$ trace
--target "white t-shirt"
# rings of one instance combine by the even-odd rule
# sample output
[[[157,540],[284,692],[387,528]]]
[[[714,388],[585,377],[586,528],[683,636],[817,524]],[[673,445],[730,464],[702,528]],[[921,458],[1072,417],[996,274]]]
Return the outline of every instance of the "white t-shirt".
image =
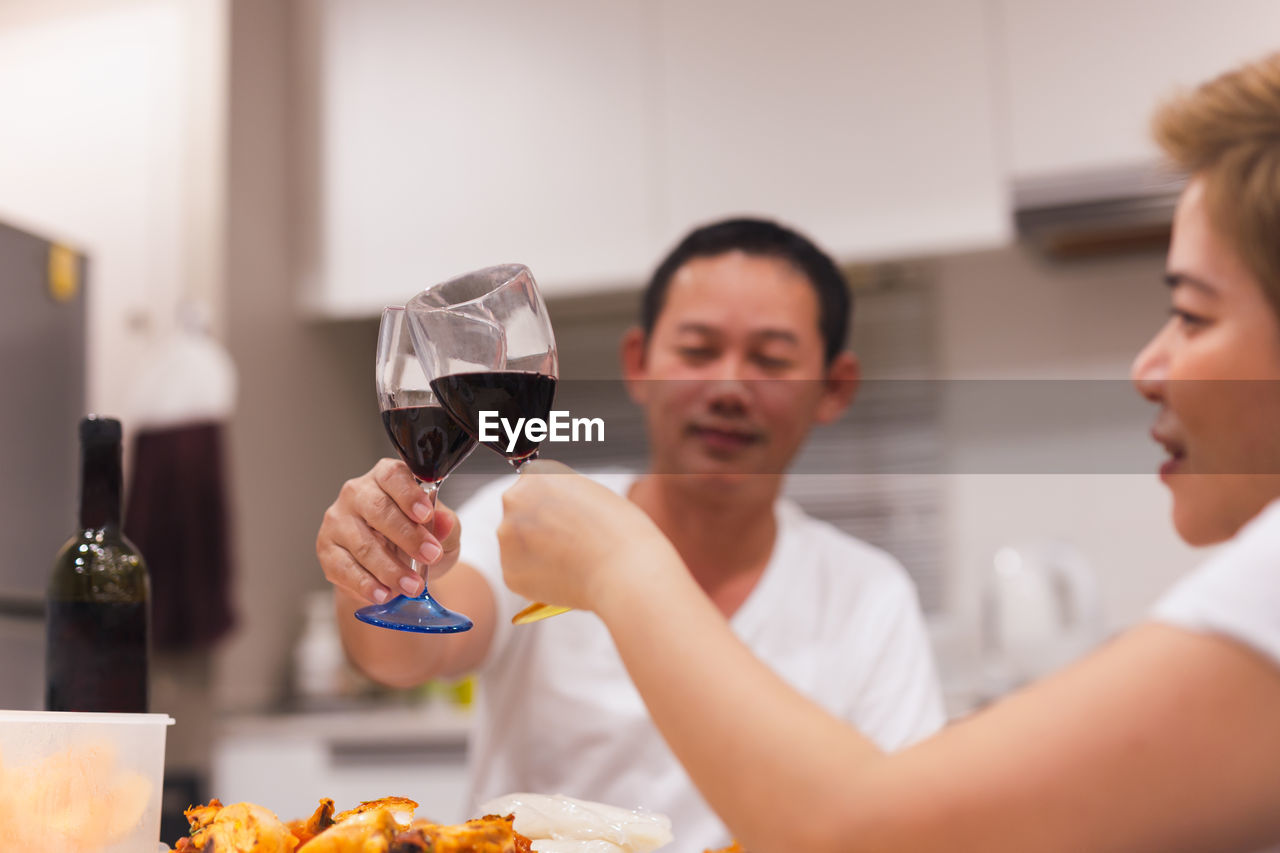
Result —
[[[1280,501],[1274,501],[1241,529],[1233,539],[1222,547],[1200,567],[1181,581],[1156,604],[1152,615],[1157,620],[1196,632],[1221,634],[1252,648],[1280,667]]]
[[[1201,566],[1174,586],[1154,607],[1152,615],[1155,620],[1199,633],[1211,633],[1224,636],[1246,645],[1280,667],[1280,504],[1280,500],[1271,503]],[[1271,853],[1280,853],[1280,843],[1266,848]]]
[[[650,720],[602,622],[591,613],[572,612],[529,625],[511,626],[510,618],[528,603],[503,585],[496,531],[501,517],[501,493],[513,482],[509,477],[485,487],[458,512],[463,525],[461,560],[479,569],[489,582],[497,600],[497,627],[487,661],[481,669],[476,728],[471,753],[471,808],[497,795],[521,791],[563,795],[667,814],[673,822],[672,853],[695,853],[729,844],[729,833],[700,796]],[[779,529],[773,552],[759,583],[729,621],[734,632],[785,680],[837,716],[850,722],[885,749],[899,749],[939,729],[945,718],[930,647],[913,586],[900,564],[887,554],[803,513],[792,501],[780,500],[774,507]],[[590,475],[619,494],[625,495],[635,475],[615,472]]]

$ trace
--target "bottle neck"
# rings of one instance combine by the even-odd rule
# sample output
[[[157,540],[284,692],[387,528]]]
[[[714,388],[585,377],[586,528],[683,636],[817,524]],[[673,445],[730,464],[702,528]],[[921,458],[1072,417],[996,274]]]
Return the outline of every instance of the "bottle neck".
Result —
[[[80,513],[79,519],[82,530],[108,527],[119,528],[121,519],[122,470],[120,442],[87,442],[82,445],[82,467]]]

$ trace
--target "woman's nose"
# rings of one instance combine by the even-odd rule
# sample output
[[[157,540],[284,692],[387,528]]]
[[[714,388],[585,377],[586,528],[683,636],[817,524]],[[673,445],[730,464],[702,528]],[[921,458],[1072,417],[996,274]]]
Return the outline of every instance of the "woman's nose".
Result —
[[[1168,359],[1166,337],[1170,325],[1166,324],[1137,355],[1131,367],[1131,379],[1138,393],[1149,401],[1158,402],[1162,399],[1168,372]]]

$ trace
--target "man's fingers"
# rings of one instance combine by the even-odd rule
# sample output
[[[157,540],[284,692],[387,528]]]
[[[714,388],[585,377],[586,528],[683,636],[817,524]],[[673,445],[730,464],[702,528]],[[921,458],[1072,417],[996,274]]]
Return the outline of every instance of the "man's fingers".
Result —
[[[390,460],[384,460],[375,466],[373,479],[362,477],[344,484],[340,505],[353,508],[354,514],[362,518],[368,525],[415,559],[431,562],[439,558],[441,551],[438,541],[422,525],[418,524],[406,513],[404,504],[411,498],[425,500],[425,496],[416,485],[403,463],[394,463]],[[397,464],[411,485],[407,497],[400,479]]]
[[[347,518],[339,524],[334,536],[334,543],[345,551],[359,568],[369,575],[378,583],[397,594],[417,595],[420,591],[423,583],[421,577],[410,568],[403,559],[395,544],[357,518]]]
[[[459,547],[461,526],[458,521],[456,514],[450,509],[443,505],[439,505],[431,523],[432,531],[435,537],[445,552],[454,551]]]
[[[322,550],[321,561],[326,579],[335,586],[343,589],[360,598],[372,603],[384,603],[396,595],[368,572],[364,570],[351,553],[337,544],[330,543]]]
[[[420,524],[426,522],[432,515],[431,504],[406,465],[402,461],[384,458],[375,465],[372,471],[373,479],[384,492],[393,499],[405,516]]]

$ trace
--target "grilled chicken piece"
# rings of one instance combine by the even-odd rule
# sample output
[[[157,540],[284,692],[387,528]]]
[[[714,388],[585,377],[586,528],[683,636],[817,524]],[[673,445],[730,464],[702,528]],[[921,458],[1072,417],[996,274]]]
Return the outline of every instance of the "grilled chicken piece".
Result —
[[[445,826],[423,821],[415,821],[408,830],[397,835],[387,853],[531,853],[530,840],[514,831],[511,816],[488,815],[482,818],[470,820],[461,825]]]
[[[207,853],[293,853],[298,843],[286,825],[269,810],[251,803],[238,803],[225,807],[215,798],[208,805],[189,808],[184,812],[191,826],[190,842],[185,848]],[[180,843],[178,849],[183,850],[185,846]]]
[[[419,805],[416,801],[403,797],[395,796],[388,796],[376,800],[363,802],[354,808],[333,815],[332,823],[339,823],[363,813],[379,809],[387,809],[394,815],[403,813],[408,815],[408,819],[412,819],[413,813]]]
[[[298,853],[388,853],[393,837],[404,828],[396,821],[391,809],[384,807],[378,807],[356,813],[331,826],[305,843]]]
[[[287,822],[287,826],[292,835],[297,839],[299,846],[304,845],[313,838],[323,832],[335,823],[334,816],[334,801],[329,798],[323,798],[314,813],[304,821],[300,820]]]

